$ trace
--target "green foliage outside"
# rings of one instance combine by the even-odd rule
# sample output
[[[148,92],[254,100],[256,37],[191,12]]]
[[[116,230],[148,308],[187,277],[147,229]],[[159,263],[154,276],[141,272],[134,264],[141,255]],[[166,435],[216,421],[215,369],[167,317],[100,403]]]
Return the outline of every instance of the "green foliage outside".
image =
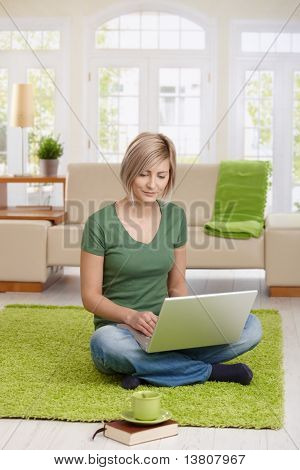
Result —
[[[258,156],[267,156],[266,154],[272,153],[271,144],[272,146],[272,119],[273,97],[273,77],[271,72],[261,72],[259,76],[257,72],[255,73],[246,88],[246,111],[251,128],[257,128],[259,137],[258,146]]]
[[[118,106],[117,97],[113,98],[113,95],[119,92],[120,68],[101,68],[99,71],[99,80],[98,84],[99,90],[99,120],[98,139],[100,148],[104,153],[106,152],[119,153],[118,111]]]
[[[39,69],[30,69],[28,72],[28,82],[32,83],[34,91],[34,108],[35,112],[34,116],[34,126],[28,134],[29,146],[29,154],[28,158],[33,168],[33,173],[38,174],[39,172],[39,163],[38,150],[41,138],[52,134],[54,130],[55,120],[55,89],[53,81],[55,80],[54,69],[47,69],[47,72]]]

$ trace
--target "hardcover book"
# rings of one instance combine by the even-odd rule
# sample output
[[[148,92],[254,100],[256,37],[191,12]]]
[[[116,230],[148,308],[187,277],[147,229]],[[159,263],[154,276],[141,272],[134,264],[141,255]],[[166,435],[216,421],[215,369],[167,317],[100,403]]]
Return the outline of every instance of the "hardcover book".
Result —
[[[107,437],[127,445],[134,445],[146,442],[173,436],[178,435],[178,423],[171,419],[156,425],[139,425],[122,420],[113,421],[105,425],[104,434]]]

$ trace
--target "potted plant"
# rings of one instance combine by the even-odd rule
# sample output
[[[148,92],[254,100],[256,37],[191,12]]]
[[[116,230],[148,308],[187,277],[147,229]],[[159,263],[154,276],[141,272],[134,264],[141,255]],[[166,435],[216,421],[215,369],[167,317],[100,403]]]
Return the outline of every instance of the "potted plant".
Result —
[[[63,145],[59,141],[59,134],[56,139],[54,136],[50,135],[48,136],[44,136],[40,139],[37,153],[40,163],[40,171],[43,176],[57,176],[58,162],[59,157],[63,154]]]

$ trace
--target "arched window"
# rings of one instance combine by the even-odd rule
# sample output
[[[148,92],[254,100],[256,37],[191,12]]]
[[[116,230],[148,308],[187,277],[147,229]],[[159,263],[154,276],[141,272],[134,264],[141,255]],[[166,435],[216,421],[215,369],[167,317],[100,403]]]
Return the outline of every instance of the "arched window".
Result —
[[[144,131],[161,132],[167,135],[174,141],[178,156],[178,162],[194,162],[204,144],[211,129],[214,110],[212,95],[211,69],[212,63],[211,30],[185,16],[159,11],[140,11],[114,17],[89,27],[90,34],[88,67],[89,87],[87,110],[89,125],[94,140],[108,162],[120,162],[129,143],[138,133]],[[90,149],[89,161],[101,161],[102,157],[96,146],[89,143]],[[208,145],[202,152],[198,161],[212,160],[212,148]]]
[[[205,49],[205,32],[203,28],[192,21],[177,15],[160,12],[149,12],[145,11],[120,16],[109,21],[101,25],[97,30],[95,34],[96,48],[106,48],[161,49],[197,49],[201,50]]]

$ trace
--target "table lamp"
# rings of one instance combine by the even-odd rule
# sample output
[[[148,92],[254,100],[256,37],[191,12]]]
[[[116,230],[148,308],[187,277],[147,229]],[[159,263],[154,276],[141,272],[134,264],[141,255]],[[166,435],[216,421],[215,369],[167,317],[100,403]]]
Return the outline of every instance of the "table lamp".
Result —
[[[20,127],[22,131],[22,175],[13,175],[16,176],[29,176],[25,174],[25,166],[24,143],[24,128],[33,126],[34,119],[33,112],[33,89],[32,84],[21,84],[13,84],[12,94],[11,109],[10,125],[13,127]]]

